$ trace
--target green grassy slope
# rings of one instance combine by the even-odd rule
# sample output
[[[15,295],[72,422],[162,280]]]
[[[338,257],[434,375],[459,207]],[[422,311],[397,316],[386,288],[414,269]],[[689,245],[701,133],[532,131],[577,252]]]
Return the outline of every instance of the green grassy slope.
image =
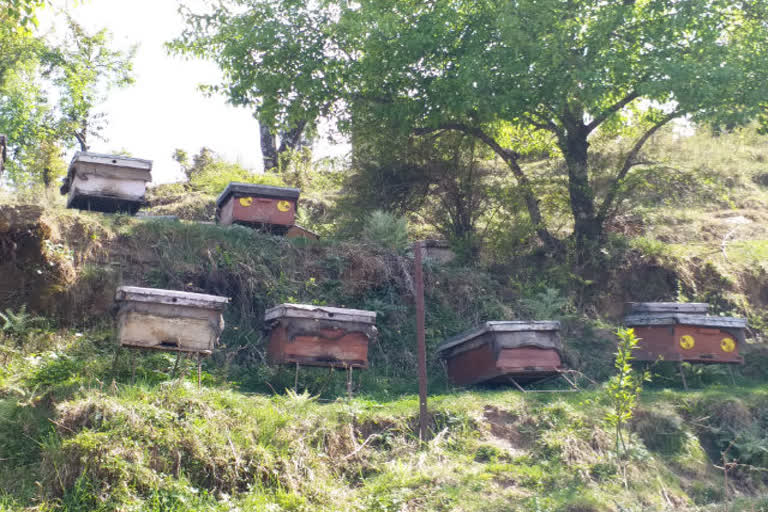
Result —
[[[764,386],[713,386],[688,392],[658,389],[646,391],[633,423],[627,458],[614,457],[614,437],[603,421],[608,405],[600,390],[560,394],[522,394],[511,390],[464,391],[431,396],[430,440],[421,448],[417,436],[417,399],[412,395],[384,401],[369,399],[363,389],[359,398],[324,401],[289,390],[273,396],[240,392],[219,380],[219,368],[207,366],[202,389],[197,389],[190,372],[183,379],[170,379],[171,357],[161,354],[140,355],[137,384],[131,384],[129,362],[123,356],[113,370],[111,330],[97,329],[82,332],[29,328],[22,334],[2,337],[4,363],[0,384],[0,510],[187,510],[352,510],[381,511],[424,510],[502,511],[719,510],[726,493],[719,461],[722,451],[741,464],[730,469],[729,499],[733,510],[768,510],[767,475],[768,392]]]

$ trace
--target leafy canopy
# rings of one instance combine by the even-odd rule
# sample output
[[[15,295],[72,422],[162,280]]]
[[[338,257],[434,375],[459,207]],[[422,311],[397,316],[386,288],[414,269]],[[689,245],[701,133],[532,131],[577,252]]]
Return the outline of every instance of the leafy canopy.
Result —
[[[323,116],[332,119],[342,131],[352,134],[373,124],[406,134],[423,134],[438,130],[456,130],[481,140],[508,164],[520,187],[534,227],[547,244],[554,239],[546,230],[533,182],[518,162],[530,141],[542,141],[541,137],[515,137],[527,130],[547,132],[567,163],[569,197],[577,239],[600,239],[603,223],[613,212],[643,145],[654,132],[675,117],[687,117],[695,122],[738,123],[757,117],[768,98],[768,4],[761,0],[485,0],[360,0],[352,3],[344,0],[226,0],[205,14],[183,9],[187,29],[169,46],[178,52],[213,59],[223,71],[225,80],[212,86],[236,104],[253,106],[260,121],[285,129]],[[627,125],[643,127],[605,190],[596,190],[590,176],[589,136],[597,130],[627,136]]]
[[[208,14],[182,9],[189,25],[171,45],[174,50],[214,59],[225,73],[225,80],[213,87],[227,94],[233,103],[255,105],[260,115],[287,124],[298,118],[339,113],[333,106],[342,107],[346,113],[358,110],[396,118],[407,128],[460,120],[478,123],[523,122],[530,116],[544,124],[550,122],[563,128],[563,115],[576,108],[595,120],[626,95],[661,102],[675,102],[679,110],[700,119],[724,116],[749,117],[757,113],[758,102],[765,95],[766,59],[766,6],[760,1],[700,0],[646,0],[615,2],[600,0],[492,0],[488,1],[450,0],[420,2],[399,0],[321,1],[307,3],[296,0],[228,0]]]

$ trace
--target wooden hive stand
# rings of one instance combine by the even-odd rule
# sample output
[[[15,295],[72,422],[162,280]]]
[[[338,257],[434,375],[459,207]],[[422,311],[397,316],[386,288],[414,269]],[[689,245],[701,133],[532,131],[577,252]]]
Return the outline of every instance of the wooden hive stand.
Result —
[[[298,387],[298,373],[301,365],[327,367],[331,370],[336,369],[345,369],[347,376],[347,393],[352,395],[352,373],[354,369],[368,369],[368,342],[374,339],[377,333],[375,325],[376,313],[372,311],[298,304],[282,304],[265,311],[265,318],[269,338],[267,350],[268,359],[271,364],[296,365],[295,387]]]
[[[178,353],[174,373],[183,354],[193,354],[197,355],[198,387],[201,382],[201,358],[212,354],[224,327],[223,312],[230,298],[211,295],[170,290],[122,286],[116,292],[118,344],[115,360],[116,365],[121,347],[145,350],[160,350]],[[135,380],[135,362],[132,356],[132,381]]]
[[[711,316],[707,314],[710,305],[704,303],[681,303],[659,302],[655,303],[626,303],[624,326],[633,328],[640,341],[633,355],[635,360],[649,362],[665,361],[677,363],[684,387],[687,391],[687,384],[681,363],[700,364],[727,364],[733,383],[734,381],[731,365],[745,363],[739,351],[745,343],[746,320],[741,318]]]

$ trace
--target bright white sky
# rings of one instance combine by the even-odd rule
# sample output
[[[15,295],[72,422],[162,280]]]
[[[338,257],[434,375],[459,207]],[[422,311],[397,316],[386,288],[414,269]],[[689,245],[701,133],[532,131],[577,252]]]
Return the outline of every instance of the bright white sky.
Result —
[[[133,86],[111,92],[108,101],[97,109],[107,114],[108,124],[103,133],[107,140],[103,141],[92,138],[89,142],[91,151],[106,153],[125,150],[135,157],[153,160],[153,182],[158,183],[180,180],[182,176],[179,166],[171,157],[175,148],[182,148],[191,155],[197,153],[202,146],[210,147],[224,158],[255,170],[262,169],[258,124],[247,109],[229,106],[223,97],[206,97],[196,87],[202,83],[218,83],[220,72],[214,63],[197,60],[189,60],[167,55],[163,44],[181,32],[184,23],[177,12],[178,0],[89,0],[78,2],[59,0],[56,4],[67,8],[75,20],[91,32],[104,28],[112,31],[114,46],[126,49],[135,44],[139,44],[134,64],[136,82]],[[342,149],[333,149],[322,143],[315,151],[316,157],[339,153]],[[41,27],[43,31],[54,22],[51,13],[41,13]]]

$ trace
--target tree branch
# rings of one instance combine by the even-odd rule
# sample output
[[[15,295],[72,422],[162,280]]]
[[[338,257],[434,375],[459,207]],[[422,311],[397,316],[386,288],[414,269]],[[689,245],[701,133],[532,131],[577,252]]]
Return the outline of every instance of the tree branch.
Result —
[[[605,221],[609,211],[618,194],[622,183],[631,168],[636,164],[634,161],[644,145],[651,136],[670,121],[682,115],[682,111],[674,111],[663,118],[648,130],[637,140],[627,156],[622,167],[607,194],[599,210],[598,218],[601,223]]]
[[[539,129],[552,132],[559,138],[563,133],[562,129],[555,124],[551,121],[541,122],[535,120],[531,115],[527,114],[523,114],[523,118],[530,124],[535,127]]]
[[[535,196],[531,182],[518,163],[519,154],[502,146],[492,137],[479,128],[462,123],[444,123],[434,128],[418,128],[412,131],[416,135],[424,135],[442,130],[455,130],[473,136],[491,148],[509,166],[519,185],[531,220],[541,241],[551,250],[560,251],[563,247],[562,242],[556,238],[549,232],[544,224],[538,201]]]
[[[588,135],[593,131],[611,115],[622,109],[640,95],[637,92],[633,91],[626,96],[609,107],[600,114],[595,117],[586,127]]]

